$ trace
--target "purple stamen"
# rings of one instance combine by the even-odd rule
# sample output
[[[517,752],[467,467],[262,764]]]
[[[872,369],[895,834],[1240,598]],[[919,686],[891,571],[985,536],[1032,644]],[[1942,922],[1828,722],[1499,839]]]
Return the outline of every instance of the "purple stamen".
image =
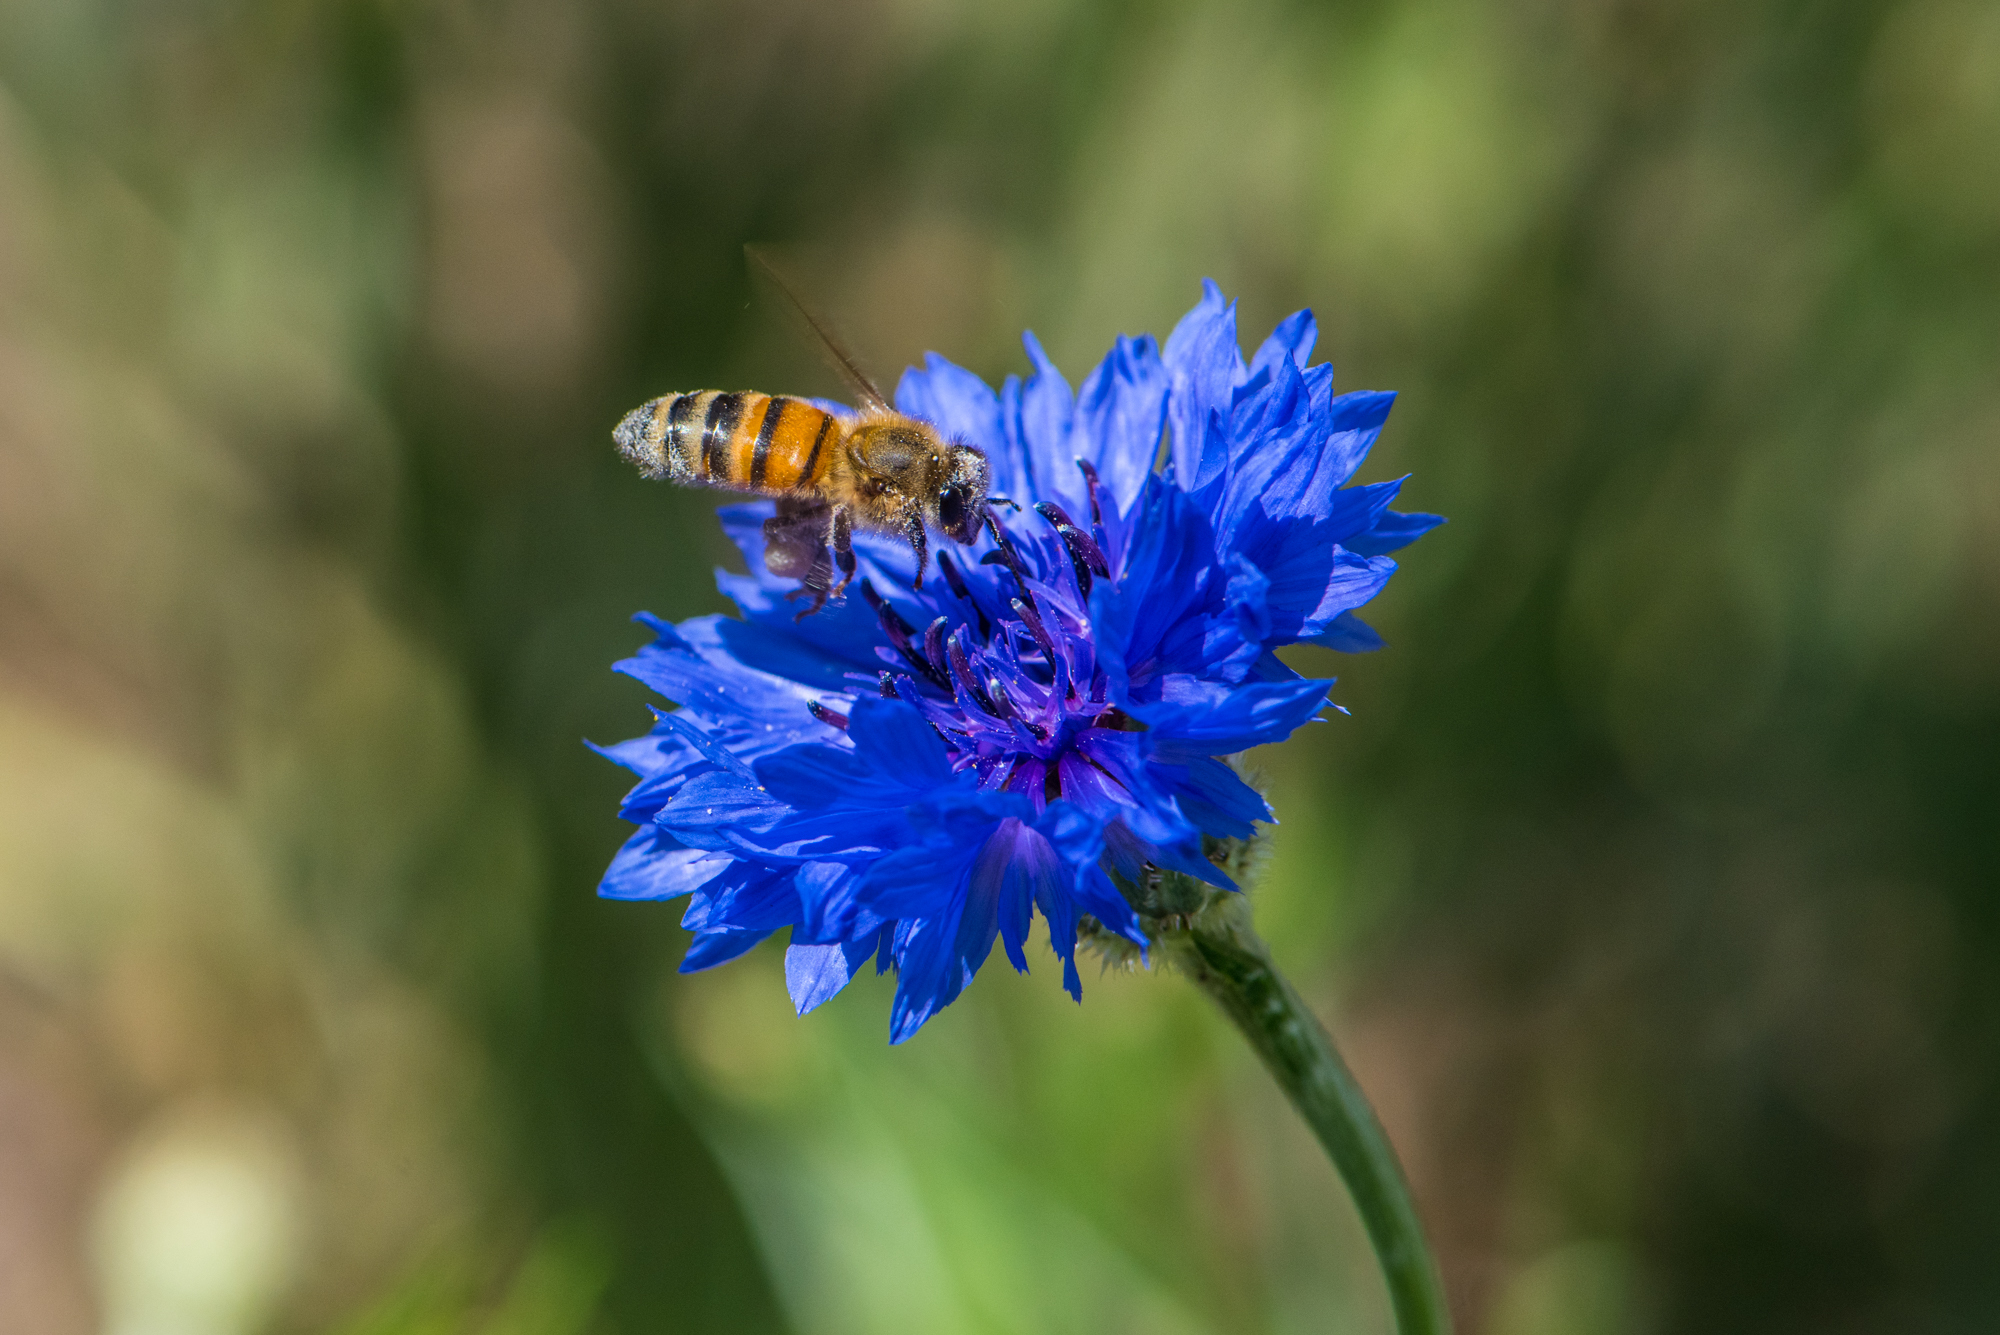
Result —
[[[938,564],[948,585],[957,598],[971,600],[971,593],[962,576],[947,552],[939,552],[938,557]]]
[[[1109,576],[1108,564],[1096,542],[1076,526],[1064,510],[1053,502],[1043,501],[1034,506],[1035,511],[1054,526],[1064,542],[1072,561],[1080,593],[1087,598],[1092,586],[1092,573]]]
[[[909,636],[913,630],[901,617],[874,589],[867,579],[861,581],[861,590],[865,599],[876,614],[885,633],[896,648],[905,652],[909,650]]]
[[[980,608],[962,574],[946,552],[940,551],[937,555],[937,563],[945,579],[955,596],[971,604],[977,615],[982,639],[991,639],[992,626],[984,611]]]
[[[1067,661],[1059,651],[1055,641],[1035,607],[1017,599],[1012,601],[1012,607],[1025,624],[1030,634],[1049,662],[1056,687],[1074,699],[1074,686],[1069,677]]]
[[[1018,599],[1012,601],[1012,608],[1022,619],[1034,641],[1053,665],[1059,661],[1056,645],[1040,616],[1038,610]]]
[[[927,628],[924,638],[925,657],[935,672],[941,684],[949,690],[948,668],[944,650],[947,619],[941,615]]]
[[[1027,585],[1027,575],[1014,545],[990,507],[985,512],[985,524],[1000,549],[982,558],[982,563],[993,563],[997,556],[999,564],[1004,564],[1013,575],[1019,587],[1022,599],[1033,605],[1034,599]]]
[[[864,578],[861,582],[861,591],[891,640],[898,648],[907,651],[909,644],[909,636],[914,633],[914,628],[904,621],[900,614],[874,590],[870,581]]]
[[[971,668],[963,644],[965,629],[961,628],[946,641],[946,648],[954,678],[965,693],[982,712],[997,718],[1005,717],[989,698]]]
[[[1108,539],[1103,525],[1100,501],[1100,479],[1095,467],[1088,461],[1078,456],[1076,462],[1086,478],[1092,523],[1091,533],[1100,550],[1108,546]]]
[[[807,701],[808,710],[814,718],[823,724],[845,731],[848,726],[848,716],[827,708],[817,700]]]
[[[894,648],[921,675],[930,680],[941,689],[949,690],[949,683],[944,678],[941,666],[935,669],[915,653],[910,637],[915,631],[888,602],[876,592],[868,580],[863,579],[860,584],[863,595],[878,616],[878,620]]]
[[[1076,463],[1086,479],[1092,524],[1097,527],[1102,525],[1102,515],[1099,497],[1100,480],[1096,469],[1089,461],[1081,457],[1076,457]]]

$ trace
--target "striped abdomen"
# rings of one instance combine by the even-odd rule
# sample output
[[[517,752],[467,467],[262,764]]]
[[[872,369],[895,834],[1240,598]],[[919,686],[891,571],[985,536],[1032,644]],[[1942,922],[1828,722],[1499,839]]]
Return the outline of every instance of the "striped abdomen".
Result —
[[[680,483],[776,494],[808,489],[823,479],[845,430],[837,418],[803,401],[753,392],[705,391],[660,397],[631,412],[613,434],[620,451],[647,475]]]

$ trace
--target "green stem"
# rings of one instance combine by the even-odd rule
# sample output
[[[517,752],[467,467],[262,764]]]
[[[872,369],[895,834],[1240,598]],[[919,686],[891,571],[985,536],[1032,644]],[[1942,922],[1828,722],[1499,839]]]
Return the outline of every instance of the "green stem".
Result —
[[[1242,895],[1217,895],[1195,915],[1165,920],[1154,938],[1236,1024],[1322,1144],[1347,1185],[1380,1261],[1401,1335],[1449,1335],[1450,1319],[1437,1271],[1395,1152],[1359,1085],[1326,1030],[1274,964],[1267,947],[1251,926],[1247,902]]]

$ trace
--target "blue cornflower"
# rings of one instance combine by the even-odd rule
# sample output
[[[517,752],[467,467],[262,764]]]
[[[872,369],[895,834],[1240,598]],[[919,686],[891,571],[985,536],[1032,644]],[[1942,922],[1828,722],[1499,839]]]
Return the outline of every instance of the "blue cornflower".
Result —
[[[1273,813],[1222,757],[1283,738],[1324,709],[1331,681],[1301,678],[1272,651],[1302,641],[1358,652],[1382,643],[1352,611],[1380,592],[1396,566],[1386,555],[1443,521],[1387,509],[1401,482],[1344,487],[1380,432],[1393,395],[1332,392],[1332,368],[1306,364],[1317,331],[1309,311],[1284,321],[1246,367],[1238,350],[1233,307],[1212,283],[1161,350],[1151,338],[1121,339],[1075,395],[1031,334],[1024,338],[1034,374],[993,389],[935,354],[900,382],[895,405],[988,454],[994,494],[1012,499],[975,546],[944,553],[918,591],[907,546],[856,534],[859,596],[800,621],[762,560],[767,501],[726,507],[720,515],[750,574],[717,574],[743,618],[699,617],[674,625],[642,615],[658,638],[618,667],[680,705],[643,737],[603,749],[640,775],[620,814],[640,827],[614,859],[599,892],[614,899],[689,897],[687,972],[721,963],[788,928],[787,983],[801,1013],[828,999],[869,962],[899,971],[890,1038],[899,1043],[958,995],[998,940],[1020,971],[1033,913],[1043,915],[1070,994],[1081,997],[1074,948],[1085,915],[1143,948],[1141,921],[1113,878],[1136,881],[1148,864],[1235,888],[1204,852],[1204,838],[1245,838]]]

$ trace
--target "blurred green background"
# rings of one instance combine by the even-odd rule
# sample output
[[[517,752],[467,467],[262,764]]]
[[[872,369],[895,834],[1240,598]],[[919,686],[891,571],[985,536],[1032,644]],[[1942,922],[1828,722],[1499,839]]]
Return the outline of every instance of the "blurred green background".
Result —
[[[2000,107],[2000,8],[1982,0],[1096,3],[861,0],[728,6],[613,0],[12,0],[0,8],[0,1329],[56,1335],[535,1335],[1385,1331],[1380,1285],[1337,1180],[1230,1032],[1175,978],[1094,975],[1071,1006],[1044,946],[1026,979],[998,964],[912,1044],[887,1049],[885,984],[794,1019],[774,946],[712,975],[679,978],[677,910],[594,900],[625,777],[579,744],[642,731],[645,693],[607,668],[644,638],[627,614],[715,611],[713,499],[641,482],[608,445],[622,411],[670,388],[834,389],[743,273],[746,239],[787,245],[800,282],[887,375],[932,347],[994,379],[1023,367],[1017,332],[1033,326],[1076,383],[1119,331],[1165,333],[1211,274],[1239,299],[1246,339],[1309,303],[1345,387],[1403,391],[1368,477],[1413,474],[1411,506],[1450,514],[1370,613],[1393,648],[1339,664],[1343,717],[1259,759],[1280,815],[1259,921],[1348,1049],[1403,1150],[1467,1333],[1993,1331],[2000,1314]]]

